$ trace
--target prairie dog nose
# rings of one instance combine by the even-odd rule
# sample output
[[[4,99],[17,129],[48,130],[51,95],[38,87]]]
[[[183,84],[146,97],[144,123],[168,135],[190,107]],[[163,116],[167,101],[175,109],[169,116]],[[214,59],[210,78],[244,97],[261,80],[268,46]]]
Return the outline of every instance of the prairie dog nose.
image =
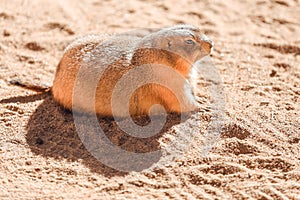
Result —
[[[205,34],[202,34],[201,37],[201,44],[203,48],[207,53],[211,53],[211,49],[212,49],[214,45],[212,40],[208,38]]]

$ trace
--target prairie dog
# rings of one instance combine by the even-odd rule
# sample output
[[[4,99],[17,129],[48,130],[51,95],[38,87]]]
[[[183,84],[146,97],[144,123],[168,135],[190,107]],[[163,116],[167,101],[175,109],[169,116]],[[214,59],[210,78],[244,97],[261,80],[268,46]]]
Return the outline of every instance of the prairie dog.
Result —
[[[197,28],[190,25],[179,25],[157,30],[153,32],[146,31],[139,33],[131,32],[123,34],[109,35],[93,35],[84,37],[75,41],[67,47],[63,56],[58,66],[52,88],[52,93],[55,100],[67,109],[74,109],[83,112],[95,112],[99,115],[113,117],[112,106],[112,99],[113,91],[118,81],[125,75],[139,66],[146,65],[151,66],[141,73],[142,78],[164,81],[167,85],[169,80],[174,80],[173,74],[168,74],[168,67],[179,73],[183,78],[178,80],[176,90],[172,91],[160,84],[150,83],[137,88],[131,95],[129,105],[118,105],[113,109],[119,111],[117,115],[124,116],[124,108],[129,109],[130,114],[134,116],[139,115],[148,115],[152,105],[159,104],[168,112],[176,112],[178,113],[191,111],[197,108],[197,103],[190,88],[187,87],[189,75],[194,63],[211,52],[212,45],[212,41]],[[166,66],[166,70],[160,71],[155,65],[161,65]],[[94,89],[90,84],[96,80],[98,80]],[[122,85],[124,91],[129,90],[127,85]],[[74,97],[74,87],[77,80],[76,93]],[[95,94],[95,102],[89,102]],[[76,98],[75,104],[71,103]],[[177,100],[179,95],[181,100]]]

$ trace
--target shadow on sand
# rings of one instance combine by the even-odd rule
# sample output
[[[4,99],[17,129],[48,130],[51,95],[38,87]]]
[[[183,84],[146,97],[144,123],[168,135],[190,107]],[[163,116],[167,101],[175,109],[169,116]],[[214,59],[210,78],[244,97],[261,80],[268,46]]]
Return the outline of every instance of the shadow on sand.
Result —
[[[32,152],[45,157],[51,157],[60,160],[65,159],[71,162],[80,160],[80,162],[89,167],[92,172],[96,172],[108,177],[117,176],[123,176],[127,174],[126,172],[122,172],[104,165],[91,154],[85,147],[77,133],[73,118],[72,112],[66,110],[57,104],[50,93],[41,93],[36,95],[15,97],[1,100],[0,103],[8,103],[19,102],[24,103],[45,99],[37,108],[27,123],[27,131],[26,140]],[[181,122],[180,115],[173,114],[168,116],[167,117],[167,121],[160,133],[148,138],[136,138],[124,133],[113,119],[105,118],[98,118],[98,121],[107,138],[115,145],[129,152],[141,153],[152,152],[160,149],[159,138],[173,126]],[[142,169],[147,168],[159,160],[159,156],[153,159],[147,160],[142,164]],[[134,120],[140,125],[145,125],[149,123],[149,118],[145,117],[141,117]],[[139,163],[130,163],[134,165]]]

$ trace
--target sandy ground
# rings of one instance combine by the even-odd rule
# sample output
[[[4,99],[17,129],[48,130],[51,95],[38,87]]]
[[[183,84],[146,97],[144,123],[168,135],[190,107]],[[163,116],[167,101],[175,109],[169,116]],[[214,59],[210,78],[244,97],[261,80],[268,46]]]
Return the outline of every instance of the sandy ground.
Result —
[[[153,1],[77,0],[49,0],[21,1],[0,1],[0,109],[0,199],[125,199],[300,199],[300,40],[300,2],[296,0],[258,0],[252,1],[222,0]],[[168,119],[167,125],[158,136],[143,140],[122,135],[114,121],[107,119],[100,119],[100,123],[104,128],[109,139],[127,151],[136,152],[147,152],[158,149],[168,149],[169,139],[174,138],[180,142],[188,138],[190,143],[187,149],[181,154],[163,164],[159,164],[168,154],[163,154],[143,167],[141,172],[132,171],[122,172],[106,166],[93,157],[81,142],[74,124],[72,114],[56,104],[50,94],[36,93],[7,83],[16,78],[38,84],[52,84],[56,68],[66,46],[78,36],[93,33],[107,33],[127,31],[137,28],[151,27],[158,28],[182,23],[192,24],[201,28],[216,44],[211,58],[220,75],[226,104],[225,111],[226,119],[212,148],[206,153],[208,132],[212,119],[211,100],[207,82],[199,78],[195,92],[202,109],[180,124],[174,116]],[[187,135],[182,138],[176,138],[176,134]]]

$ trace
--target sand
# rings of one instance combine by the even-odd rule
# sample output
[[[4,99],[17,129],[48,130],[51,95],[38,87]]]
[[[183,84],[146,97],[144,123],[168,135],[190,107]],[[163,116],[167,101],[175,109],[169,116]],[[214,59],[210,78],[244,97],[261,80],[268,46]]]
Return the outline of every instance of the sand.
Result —
[[[0,192],[0,199],[195,199],[300,199],[300,53],[300,2],[296,0],[265,0],[243,1],[231,0],[225,1],[191,0],[176,2],[170,0],[162,1],[120,1],[110,0],[102,1],[90,0],[70,1],[48,0],[22,1],[0,1]],[[52,84],[56,68],[66,46],[77,37],[89,34],[122,32],[140,28],[159,28],[182,23],[192,24],[201,28],[215,43],[211,59],[219,75],[218,81],[209,82],[200,76],[196,82],[195,93],[201,109],[181,123],[177,116],[171,116],[167,121],[167,125],[158,136],[145,139],[139,139],[121,134],[115,121],[108,119],[98,119],[107,136],[114,144],[129,152],[147,152],[163,148],[162,155],[143,163],[130,163],[129,170],[137,166],[137,170],[119,171],[100,162],[87,150],[80,138],[71,112],[65,110],[56,104],[49,93],[38,93],[8,84],[10,80],[18,79],[36,84]],[[209,131],[215,121],[211,84],[217,85],[222,92],[224,105],[222,120],[217,121],[217,135],[210,135]],[[172,149],[170,141],[176,141],[185,147],[183,151],[175,154],[176,146]],[[115,159],[115,155],[107,151],[107,158]]]

